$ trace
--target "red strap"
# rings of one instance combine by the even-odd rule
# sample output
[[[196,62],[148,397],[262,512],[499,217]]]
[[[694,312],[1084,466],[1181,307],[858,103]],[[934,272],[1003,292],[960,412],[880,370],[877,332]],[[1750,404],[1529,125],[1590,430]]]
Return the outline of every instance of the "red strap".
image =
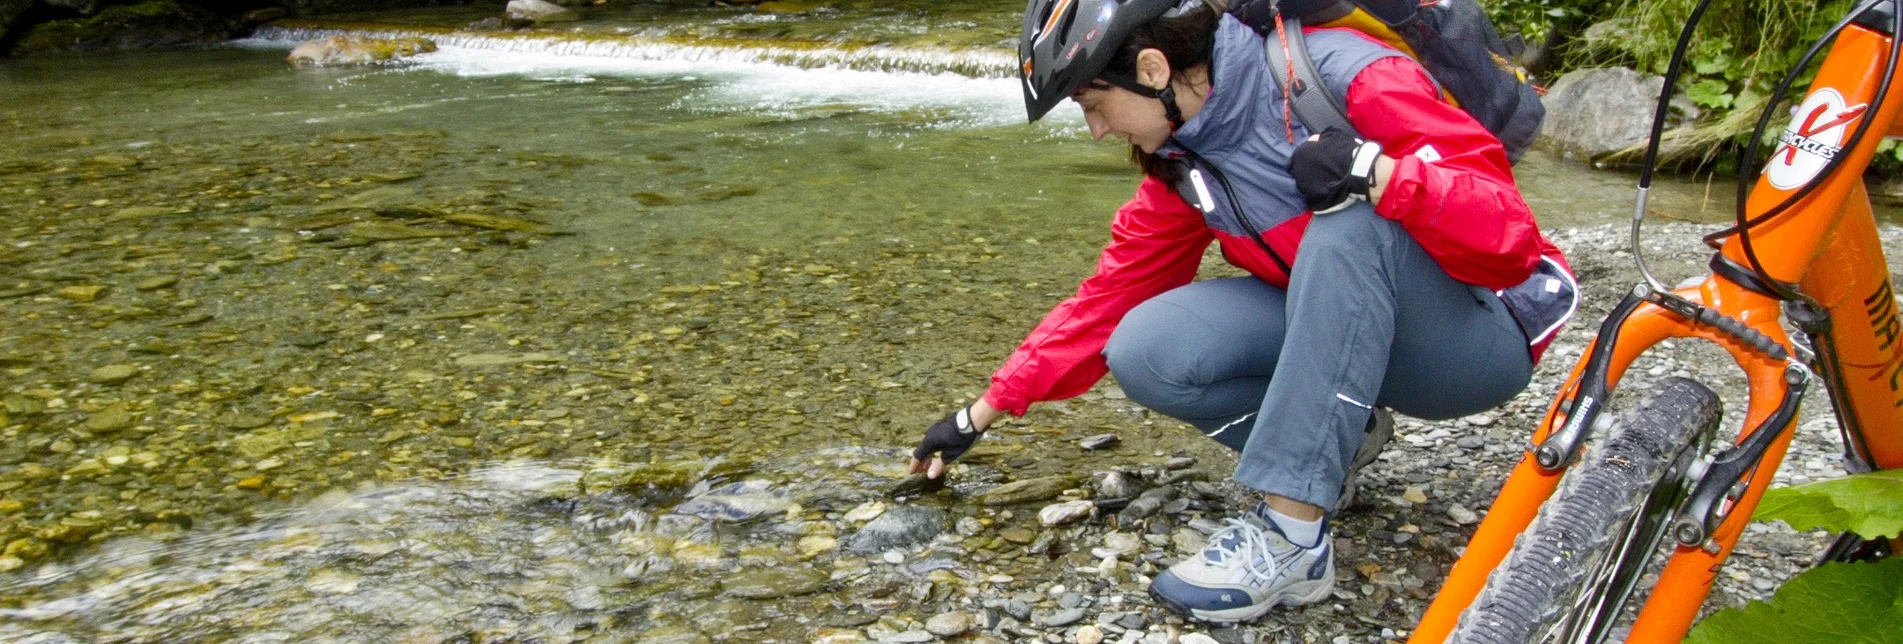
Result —
[[[1287,140],[1291,143],[1295,142],[1292,126],[1292,94],[1294,90],[1295,78],[1296,73],[1281,14],[1278,12],[1275,16],[1276,31],[1283,49],[1287,68],[1284,78],[1283,96],[1285,129]]]

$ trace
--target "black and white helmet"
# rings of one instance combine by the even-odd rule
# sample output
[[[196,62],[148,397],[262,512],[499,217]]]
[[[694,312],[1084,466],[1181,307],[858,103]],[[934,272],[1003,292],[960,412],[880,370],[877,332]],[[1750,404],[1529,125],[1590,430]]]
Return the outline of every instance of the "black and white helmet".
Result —
[[[1062,0],[1030,0],[1025,11],[1019,46],[1020,73],[1029,121],[1036,121],[1073,93],[1101,76],[1118,49],[1135,29],[1167,14],[1200,6],[1200,0]],[[1107,79],[1130,90],[1133,79]]]

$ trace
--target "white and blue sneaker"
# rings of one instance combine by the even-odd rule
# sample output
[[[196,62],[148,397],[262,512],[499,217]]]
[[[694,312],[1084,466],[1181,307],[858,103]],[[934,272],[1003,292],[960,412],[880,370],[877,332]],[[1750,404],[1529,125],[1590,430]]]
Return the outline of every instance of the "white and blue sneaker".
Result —
[[[1268,516],[1266,507],[1260,504],[1241,518],[1227,519],[1228,526],[1212,534],[1203,552],[1174,565],[1154,579],[1149,592],[1162,604],[1193,619],[1223,623],[1244,622],[1259,618],[1277,606],[1299,606],[1319,601],[1331,595],[1336,580],[1332,556],[1332,540],[1325,524],[1315,547],[1305,548],[1292,544]]]

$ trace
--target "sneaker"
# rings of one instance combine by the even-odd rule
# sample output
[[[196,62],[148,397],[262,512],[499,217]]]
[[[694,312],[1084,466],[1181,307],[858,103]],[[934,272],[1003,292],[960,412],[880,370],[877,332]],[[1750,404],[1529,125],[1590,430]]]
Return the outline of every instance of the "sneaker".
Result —
[[[1332,539],[1325,524],[1316,547],[1306,549],[1291,543],[1269,518],[1263,504],[1241,518],[1227,519],[1227,526],[1211,535],[1204,551],[1169,568],[1153,580],[1149,592],[1162,604],[1193,619],[1223,623],[1251,621],[1282,605],[1300,606],[1328,598],[1335,585],[1335,569],[1332,559]]]
[[[1342,491],[1335,508],[1336,513],[1342,512],[1352,505],[1357,491],[1359,471],[1377,458],[1384,447],[1392,438],[1394,429],[1391,413],[1384,409],[1376,408],[1370,417],[1363,440],[1347,469]]]

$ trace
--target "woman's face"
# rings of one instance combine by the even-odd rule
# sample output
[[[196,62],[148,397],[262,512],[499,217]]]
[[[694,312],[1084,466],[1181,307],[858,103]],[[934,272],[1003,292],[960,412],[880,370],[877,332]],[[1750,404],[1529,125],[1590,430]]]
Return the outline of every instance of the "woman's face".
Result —
[[[1171,127],[1161,102],[1155,99],[1142,96],[1119,87],[1098,85],[1085,87],[1071,96],[1081,107],[1093,137],[1100,140],[1107,136],[1114,136],[1122,139],[1153,155],[1171,136]]]

